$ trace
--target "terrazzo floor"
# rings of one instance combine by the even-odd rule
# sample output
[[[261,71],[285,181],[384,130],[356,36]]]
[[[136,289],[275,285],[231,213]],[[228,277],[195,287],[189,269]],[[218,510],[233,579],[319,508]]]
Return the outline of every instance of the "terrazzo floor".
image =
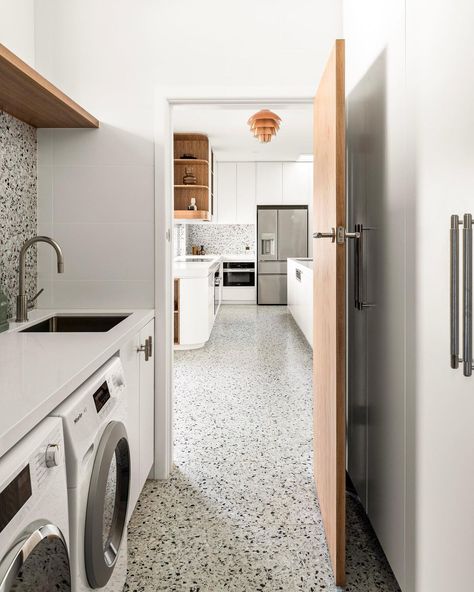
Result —
[[[335,591],[312,475],[312,351],[285,307],[229,306],[221,307],[210,341],[200,350],[175,352],[175,465],[171,478],[165,482],[148,481],[129,525],[129,573],[125,590],[132,592],[216,592]],[[394,592],[399,590],[388,565],[358,503],[348,496],[347,590],[355,592]]]

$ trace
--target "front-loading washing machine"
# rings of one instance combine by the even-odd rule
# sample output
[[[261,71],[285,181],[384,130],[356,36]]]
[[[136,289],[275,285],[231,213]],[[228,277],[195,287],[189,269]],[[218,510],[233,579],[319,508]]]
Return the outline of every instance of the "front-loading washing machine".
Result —
[[[67,399],[53,414],[62,418],[64,430],[69,504],[71,572],[73,592],[96,590],[103,592],[117,592],[122,590],[126,579],[127,561],[127,520],[131,474],[130,453],[127,431],[127,412],[123,369],[119,357],[113,357]]]
[[[68,542],[69,537],[67,488],[62,423],[58,418],[46,418],[0,459],[0,591],[5,592],[71,592],[71,581]]]

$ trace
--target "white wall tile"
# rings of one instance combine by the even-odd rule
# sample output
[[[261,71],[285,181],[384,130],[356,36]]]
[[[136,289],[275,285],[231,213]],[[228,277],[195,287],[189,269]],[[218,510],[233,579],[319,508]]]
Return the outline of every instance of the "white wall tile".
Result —
[[[153,280],[154,268],[154,244],[153,227],[148,224],[98,224],[55,224],[54,229],[55,238],[59,243],[63,250],[65,261],[65,272],[57,277],[56,282],[71,280]]]
[[[90,166],[72,167],[55,167],[54,186],[54,223],[72,223],[123,222],[136,223],[143,222],[149,223],[153,217],[154,207],[153,193],[154,189],[154,168],[149,166],[112,166],[108,167]]]

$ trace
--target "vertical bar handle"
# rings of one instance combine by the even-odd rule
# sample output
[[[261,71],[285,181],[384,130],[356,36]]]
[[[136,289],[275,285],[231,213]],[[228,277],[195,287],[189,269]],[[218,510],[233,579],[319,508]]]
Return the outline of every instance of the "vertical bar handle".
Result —
[[[355,224],[355,232],[360,234],[359,235],[355,242],[355,246],[354,255],[355,259],[354,264],[354,286],[355,308],[362,311],[362,305],[363,297],[362,288],[363,284],[361,279],[363,275],[363,224]]]
[[[451,368],[456,369],[459,367],[459,223],[459,215],[451,215],[450,240],[450,360]]]
[[[473,271],[472,266],[473,249],[472,240],[472,214],[464,214],[463,227],[463,372],[464,376],[468,377],[472,375],[472,306],[472,275]]]

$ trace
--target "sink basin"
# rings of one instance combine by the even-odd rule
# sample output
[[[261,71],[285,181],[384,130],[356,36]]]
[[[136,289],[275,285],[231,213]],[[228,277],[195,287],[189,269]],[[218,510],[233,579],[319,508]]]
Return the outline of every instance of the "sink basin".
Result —
[[[128,317],[128,313],[121,315],[57,315],[40,322],[21,330],[20,332],[37,332],[44,333],[67,332],[107,332]]]

